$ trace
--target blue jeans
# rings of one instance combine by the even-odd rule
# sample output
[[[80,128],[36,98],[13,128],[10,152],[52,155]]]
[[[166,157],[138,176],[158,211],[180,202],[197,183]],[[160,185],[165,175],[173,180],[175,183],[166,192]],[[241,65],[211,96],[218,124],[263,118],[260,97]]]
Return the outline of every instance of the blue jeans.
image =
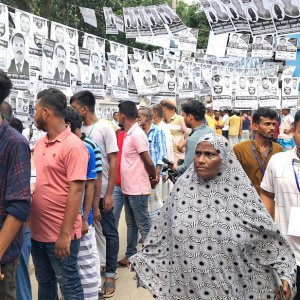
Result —
[[[31,252],[35,269],[35,273],[38,283],[38,300],[56,300],[58,290],[57,283],[59,283],[64,300],[84,300],[83,291],[78,270],[78,261],[77,259],[80,241],[76,239],[71,241],[70,250],[70,256],[63,259],[57,259],[55,255],[55,243],[45,242],[39,242],[32,239],[32,248]]]
[[[141,234],[143,242],[146,238],[150,230],[150,219],[148,211],[148,195],[124,195],[125,216],[127,225],[127,242],[126,259],[137,253],[138,230]]]
[[[116,225],[117,230],[118,228],[121,212],[124,204],[123,194],[120,186],[116,185],[114,189],[113,195],[114,203],[114,207],[113,211],[115,219]]]
[[[102,231],[104,236],[106,240],[106,269],[105,278],[115,278],[119,248],[119,237],[114,216],[113,210],[106,213],[103,208],[103,198],[101,198],[99,203],[99,207],[101,215],[101,221]]]
[[[32,295],[30,277],[28,267],[29,269],[29,263],[31,247],[31,235],[29,227],[26,224],[26,228],[24,231],[23,243],[19,259],[19,264],[16,275],[16,299],[19,300],[32,300]]]

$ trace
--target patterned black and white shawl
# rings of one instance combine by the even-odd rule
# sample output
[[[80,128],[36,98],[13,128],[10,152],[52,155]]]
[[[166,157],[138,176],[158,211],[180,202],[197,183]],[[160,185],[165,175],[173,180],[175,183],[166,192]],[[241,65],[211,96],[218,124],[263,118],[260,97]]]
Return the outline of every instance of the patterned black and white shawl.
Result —
[[[181,299],[246,300],[250,299],[257,300],[274,299],[274,286],[271,269],[276,269],[281,279],[286,279],[295,294],[296,265],[294,256],[287,242],[281,235],[277,227],[273,222],[257,193],[235,156],[226,139],[216,134],[210,134],[203,137],[199,142],[204,141],[210,142],[220,154],[222,160],[220,172],[214,179],[206,180],[197,177],[192,164],[176,183],[172,192],[155,221],[141,251],[134,255],[130,260],[142,284],[147,287],[155,298],[162,299]]]

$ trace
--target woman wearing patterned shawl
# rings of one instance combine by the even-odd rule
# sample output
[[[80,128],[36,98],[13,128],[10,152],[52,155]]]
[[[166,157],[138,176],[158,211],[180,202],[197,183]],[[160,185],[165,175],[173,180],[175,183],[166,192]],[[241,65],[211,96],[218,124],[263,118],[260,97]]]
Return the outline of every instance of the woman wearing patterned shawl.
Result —
[[[272,275],[272,269],[276,270],[283,284],[287,299],[291,299],[291,294],[295,292],[296,264],[293,253],[263,205],[256,191],[240,165],[226,139],[216,134],[208,134],[199,141],[195,152],[194,163],[179,179],[176,183],[171,194],[152,227],[142,250],[130,259],[141,283],[148,288],[155,298],[168,300],[175,299],[245,300],[249,299],[258,300],[274,299],[275,287]]]

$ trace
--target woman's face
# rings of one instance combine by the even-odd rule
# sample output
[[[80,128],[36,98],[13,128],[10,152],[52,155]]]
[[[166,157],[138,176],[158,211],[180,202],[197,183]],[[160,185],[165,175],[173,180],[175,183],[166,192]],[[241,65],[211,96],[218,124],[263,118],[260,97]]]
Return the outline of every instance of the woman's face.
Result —
[[[197,145],[195,152],[194,159],[194,165],[195,171],[199,177],[205,180],[208,180],[213,178],[219,173],[221,164],[221,158],[219,154],[215,148],[208,142],[202,142]]]

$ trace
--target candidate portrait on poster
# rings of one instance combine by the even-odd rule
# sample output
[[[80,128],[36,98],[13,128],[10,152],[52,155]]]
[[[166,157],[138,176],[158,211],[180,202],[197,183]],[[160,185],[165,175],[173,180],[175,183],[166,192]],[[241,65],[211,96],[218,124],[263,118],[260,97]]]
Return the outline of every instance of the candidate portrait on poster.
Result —
[[[54,40],[59,43],[64,43],[65,37],[64,27],[63,26],[59,24],[55,24],[54,27],[55,28],[54,31],[54,35],[55,39]],[[52,25],[53,27],[53,22]]]
[[[103,86],[103,75],[101,74],[102,68],[102,58],[98,55],[99,54],[94,52],[94,53],[91,54],[91,63],[93,68],[93,72],[91,78],[91,84],[95,85],[99,85]]]
[[[181,90],[185,90],[192,91],[193,89],[193,85],[191,80],[190,79],[190,73],[188,68],[184,68],[182,71],[182,83]]]
[[[157,80],[156,75],[152,74],[151,70],[147,69],[148,70],[145,70],[144,74],[143,81],[145,85],[146,86],[150,86],[156,84],[157,84]]]
[[[116,66],[117,82],[117,86],[124,89],[127,89],[127,80],[125,76],[125,69],[123,60],[119,57],[116,60]]]
[[[25,59],[26,48],[25,39],[23,35],[21,33],[17,32],[12,36],[11,41],[11,46],[13,51],[14,57],[11,61],[8,69],[8,73],[13,74],[25,75],[29,76],[29,63]]]
[[[25,36],[28,36],[30,33],[31,27],[31,22],[30,17],[27,13],[23,12],[22,11],[19,15],[20,32]]]
[[[70,73],[68,69],[66,69],[66,65],[67,55],[66,50],[63,46],[59,44],[56,48],[55,51],[55,57],[57,64],[54,75],[54,80],[70,83]]]

